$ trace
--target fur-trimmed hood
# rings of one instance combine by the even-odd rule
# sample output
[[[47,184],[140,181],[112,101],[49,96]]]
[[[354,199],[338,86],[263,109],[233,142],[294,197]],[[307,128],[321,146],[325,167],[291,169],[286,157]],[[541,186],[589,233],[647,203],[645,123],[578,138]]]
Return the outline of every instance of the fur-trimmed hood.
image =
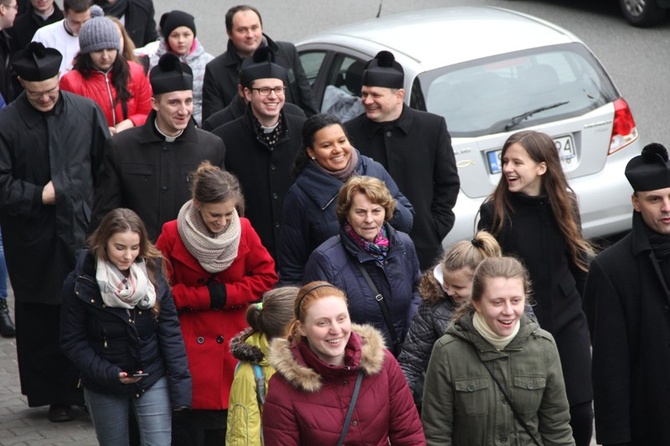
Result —
[[[252,328],[248,327],[231,339],[230,345],[231,349],[231,354],[238,360],[242,362],[248,362],[256,364],[267,365],[266,354],[268,350],[268,342],[266,336],[258,333],[251,334]]]
[[[451,299],[442,288],[442,286],[435,277],[433,272],[435,265],[426,271],[421,277],[418,289],[420,295],[423,300],[431,304],[436,304],[442,300]]]
[[[316,371],[294,355],[298,346],[285,339],[278,338],[270,342],[269,363],[293,386],[298,389],[313,393],[318,391],[322,388],[323,377]],[[383,338],[380,332],[371,326],[365,325],[352,324],[352,339],[355,335],[360,338],[360,353],[357,364],[349,364],[337,369],[344,373],[351,374],[352,369],[356,370],[361,369],[368,376],[380,373],[383,367],[385,356],[385,346]],[[351,338],[348,344],[352,344]]]

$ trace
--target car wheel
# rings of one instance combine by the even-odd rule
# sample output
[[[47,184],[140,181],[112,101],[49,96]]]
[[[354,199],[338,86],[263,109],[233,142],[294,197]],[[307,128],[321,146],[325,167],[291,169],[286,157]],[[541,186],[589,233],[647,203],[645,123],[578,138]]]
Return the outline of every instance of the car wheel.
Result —
[[[647,27],[652,26],[658,23],[664,18],[666,11],[657,5],[655,0],[619,0],[622,11],[625,18],[631,25],[639,27]]]

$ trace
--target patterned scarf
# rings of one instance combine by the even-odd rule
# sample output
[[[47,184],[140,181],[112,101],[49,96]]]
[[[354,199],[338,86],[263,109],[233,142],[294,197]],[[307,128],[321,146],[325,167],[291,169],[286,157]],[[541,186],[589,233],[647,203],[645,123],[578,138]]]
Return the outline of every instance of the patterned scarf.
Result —
[[[256,117],[255,117],[251,111],[251,107],[249,104],[248,108],[253,120],[256,131],[257,137],[260,141],[264,143],[271,149],[276,145],[281,138],[283,138],[287,131],[286,130],[283,121],[283,116],[281,113],[278,122],[272,132],[266,133],[263,127]]]
[[[233,262],[237,256],[241,233],[241,226],[239,216],[235,209],[231,221],[225,230],[212,236],[199,212],[193,204],[193,200],[189,200],[181,207],[177,220],[178,231],[182,241],[189,252],[208,273],[218,273],[228,268]]]
[[[359,235],[355,231],[349,222],[346,222],[344,226],[345,231],[354,241],[360,247],[378,261],[382,261],[388,253],[389,247],[389,240],[387,236],[387,231],[385,226],[383,226],[380,232],[376,236],[374,241],[370,242],[364,239]]]
[[[130,265],[128,278],[112,263],[98,257],[96,269],[96,278],[101,294],[103,301],[107,306],[117,308],[132,309],[137,306],[141,309],[149,309],[154,306],[156,299],[156,292],[154,286],[148,278],[146,267],[146,263],[140,257]]]

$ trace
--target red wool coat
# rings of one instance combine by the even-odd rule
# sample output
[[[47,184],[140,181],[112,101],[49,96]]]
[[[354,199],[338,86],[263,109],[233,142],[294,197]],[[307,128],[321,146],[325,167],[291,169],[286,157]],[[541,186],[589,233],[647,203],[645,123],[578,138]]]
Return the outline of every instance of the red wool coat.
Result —
[[[241,234],[237,258],[226,270],[214,275],[206,271],[188,251],[179,236],[176,219],[165,224],[156,244],[170,264],[169,273],[172,286],[172,291],[180,322],[193,382],[193,409],[224,410],[228,407],[229,394],[237,361],[230,353],[230,340],[238,333],[247,327],[245,316],[249,303],[259,300],[263,293],[271,289],[278,280],[273,259],[261,243],[259,237],[246,218],[240,218]],[[210,295],[206,283],[210,280],[225,284],[227,295],[225,306],[217,310],[210,309]]]
[[[91,99],[100,106],[107,120],[109,127],[114,126],[125,119],[130,119],[136,127],[144,124],[152,109],[151,105],[152,89],[142,66],[136,63],[128,61],[130,76],[128,83],[128,89],[133,96],[127,101],[127,113],[124,119],[123,108],[119,101],[112,110],[112,100],[116,101],[117,93],[111,82],[111,70],[106,77],[103,73],[96,71],[86,80],[78,70],[69,71],[60,81],[60,88]]]

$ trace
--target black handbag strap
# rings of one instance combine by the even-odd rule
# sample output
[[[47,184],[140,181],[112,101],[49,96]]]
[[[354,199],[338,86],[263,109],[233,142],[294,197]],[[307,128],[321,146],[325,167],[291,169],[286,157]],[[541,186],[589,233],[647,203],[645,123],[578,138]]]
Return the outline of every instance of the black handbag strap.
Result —
[[[493,372],[486,362],[481,359],[477,352],[477,355],[483,365],[499,388],[513,413],[516,419],[521,425],[527,433],[531,438],[534,444],[538,446],[542,446],[531,432],[530,429],[512,403],[512,402],[506,391],[498,380],[495,376]]]
[[[356,263],[357,266],[371,289],[375,295],[375,299],[378,303],[380,307],[384,321],[391,336],[393,344],[393,350],[394,356],[398,356],[400,352],[401,342],[400,338],[398,336],[392,321],[390,311],[387,303],[383,296],[379,291],[362,263]]]
[[[355,405],[357,401],[360,388],[363,377],[363,371],[359,369],[351,401],[345,419],[342,431],[340,436],[338,440],[337,446],[341,446],[343,443],[349,428]]]

